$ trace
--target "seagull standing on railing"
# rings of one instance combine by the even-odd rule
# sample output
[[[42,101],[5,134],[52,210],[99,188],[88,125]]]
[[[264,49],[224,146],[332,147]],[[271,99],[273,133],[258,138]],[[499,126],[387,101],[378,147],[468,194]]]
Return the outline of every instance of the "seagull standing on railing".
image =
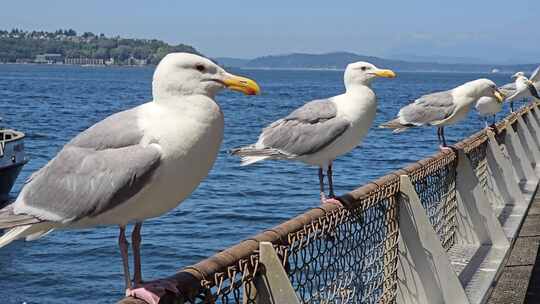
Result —
[[[444,133],[444,126],[455,124],[465,118],[474,103],[483,96],[496,98],[498,102],[502,103],[504,99],[504,95],[499,91],[493,81],[486,79],[479,79],[465,83],[451,90],[424,95],[405,107],[401,108],[396,118],[381,125],[380,127],[394,129],[393,133],[398,133],[407,130],[408,128],[427,125],[437,127],[437,133],[439,142],[441,149],[446,149],[447,145]]]
[[[358,62],[347,65],[344,75],[346,93],[325,99],[310,101],[287,116],[272,123],[263,130],[256,144],[234,149],[230,153],[241,157],[242,166],[268,159],[276,159],[295,160],[319,167],[320,198],[322,203],[329,202],[339,204],[335,199],[332,176],[332,162],[339,156],[347,153],[358,146],[367,133],[373,122],[376,114],[376,97],[370,86],[372,81],[378,77],[395,78],[394,71],[380,69],[372,64],[365,62]],[[324,187],[324,168],[327,172],[330,199],[327,200]]]
[[[127,294],[141,297],[149,303],[158,303],[160,287],[154,289],[142,284],[140,249],[142,222],[146,219],[159,216],[174,208],[189,196],[192,192],[207,175],[215,160],[223,137],[224,121],[222,111],[214,99],[216,94],[224,88],[241,91],[249,95],[258,94],[259,86],[252,80],[230,74],[209,60],[200,56],[184,53],[168,54],[155,69],[152,86],[153,101],[110,116],[81,133],[64,146],[62,150],[47,164],[31,176],[14,203],[0,211],[0,229],[9,229],[0,239],[0,248],[17,239],[34,240],[57,228],[78,228],[105,225],[116,225],[120,226],[119,243],[123,264]],[[135,290],[129,273],[128,246],[125,233],[127,223],[135,223],[132,235]]]
[[[483,119],[485,123],[485,127],[488,128],[489,126],[487,117],[490,116],[493,118],[491,126],[495,125],[496,118],[496,114],[502,110],[503,106],[503,102],[500,102],[497,98],[484,96],[479,99],[478,100],[475,105],[476,110]]]
[[[540,96],[537,89],[540,89],[540,65],[532,73],[530,78],[526,77],[524,72],[516,72],[512,77],[516,80],[501,87],[500,90],[507,95],[506,100],[510,102],[511,111],[513,112],[514,110],[513,102],[517,100],[524,99],[532,96],[540,100]]]

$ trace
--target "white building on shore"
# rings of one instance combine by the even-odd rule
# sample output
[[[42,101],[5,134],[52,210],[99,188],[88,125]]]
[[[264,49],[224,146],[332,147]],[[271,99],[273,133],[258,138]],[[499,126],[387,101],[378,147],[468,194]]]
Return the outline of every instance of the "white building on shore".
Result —
[[[35,60],[34,58],[34,63],[47,64],[62,64],[64,60],[64,59],[63,55],[59,54],[51,54],[45,53],[47,54],[42,54],[36,55]]]
[[[86,58],[66,58],[65,60],[65,64],[78,65],[104,65],[105,63],[106,62],[102,59]]]

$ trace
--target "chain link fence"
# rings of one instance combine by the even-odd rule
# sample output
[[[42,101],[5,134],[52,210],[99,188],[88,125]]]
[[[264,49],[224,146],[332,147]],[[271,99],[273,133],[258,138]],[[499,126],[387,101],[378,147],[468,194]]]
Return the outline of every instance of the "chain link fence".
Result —
[[[395,303],[397,287],[400,187],[399,175],[405,174],[409,176],[432,225],[445,249],[449,250],[457,241],[458,217],[456,182],[458,159],[456,151],[445,151],[392,173],[340,197],[345,209],[329,204],[316,208],[244,241],[192,266],[186,268],[166,280],[174,281],[179,290],[178,294],[161,300],[165,303],[256,303],[258,284],[265,269],[259,261],[258,244],[263,241],[272,242],[282,264],[301,303],[321,304],[326,303]],[[489,184],[489,171],[487,161],[488,138],[487,131],[483,130],[454,145],[466,153],[484,191],[493,191]],[[494,127],[496,142],[504,145],[506,133],[505,123],[501,122]],[[528,115],[532,105],[506,117],[506,122],[514,123],[519,115]]]

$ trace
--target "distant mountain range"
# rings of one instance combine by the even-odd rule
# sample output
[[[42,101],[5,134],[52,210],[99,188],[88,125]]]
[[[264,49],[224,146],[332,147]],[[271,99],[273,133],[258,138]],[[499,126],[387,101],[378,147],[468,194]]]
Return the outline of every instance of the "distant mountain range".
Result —
[[[382,68],[389,68],[401,71],[434,71],[457,72],[484,72],[488,73],[495,69],[501,72],[530,71],[534,70],[539,64],[526,64],[506,65],[494,64],[450,63],[430,62],[395,60],[397,59],[387,59],[371,56],[367,56],[346,52],[332,52],[334,53],[316,54],[295,53],[291,54],[265,56],[252,59],[243,59],[223,57],[214,58],[216,61],[225,66],[247,68],[282,69],[344,69],[348,63],[359,61],[366,61],[374,64]]]

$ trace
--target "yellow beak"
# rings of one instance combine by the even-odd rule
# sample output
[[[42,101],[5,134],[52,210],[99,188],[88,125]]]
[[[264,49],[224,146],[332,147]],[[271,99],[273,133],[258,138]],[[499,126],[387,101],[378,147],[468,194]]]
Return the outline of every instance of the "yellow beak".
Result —
[[[256,95],[260,93],[260,88],[258,84],[254,81],[248,78],[243,77],[227,73],[223,79],[225,86],[231,90],[240,91],[247,95]]]
[[[495,90],[494,93],[494,95],[499,102],[502,103],[506,97],[504,93],[500,92],[499,90]]]
[[[391,71],[393,70],[385,69],[379,69],[375,71],[374,70],[374,74],[379,77],[390,78],[395,78],[396,76],[395,72]]]

